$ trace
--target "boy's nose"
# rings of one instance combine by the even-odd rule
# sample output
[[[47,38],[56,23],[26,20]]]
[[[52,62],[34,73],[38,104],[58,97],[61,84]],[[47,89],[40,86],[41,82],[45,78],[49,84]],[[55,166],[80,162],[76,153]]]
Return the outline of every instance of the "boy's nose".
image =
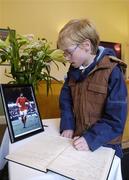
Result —
[[[68,56],[66,56],[66,60],[69,61],[70,61],[70,57]]]

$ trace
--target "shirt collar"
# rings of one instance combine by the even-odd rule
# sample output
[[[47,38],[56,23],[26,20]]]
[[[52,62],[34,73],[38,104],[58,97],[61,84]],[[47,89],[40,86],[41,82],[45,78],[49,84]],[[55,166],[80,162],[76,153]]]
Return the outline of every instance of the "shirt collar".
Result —
[[[82,71],[89,67],[93,62],[88,65],[86,66],[81,65],[79,68],[79,70],[83,70]]]

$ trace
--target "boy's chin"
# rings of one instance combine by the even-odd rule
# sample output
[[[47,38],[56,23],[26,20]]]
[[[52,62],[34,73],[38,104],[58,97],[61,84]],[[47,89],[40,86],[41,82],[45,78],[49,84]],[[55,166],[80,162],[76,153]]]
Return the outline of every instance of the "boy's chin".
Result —
[[[77,64],[71,63],[71,66],[75,68],[79,68],[79,66],[75,65]]]

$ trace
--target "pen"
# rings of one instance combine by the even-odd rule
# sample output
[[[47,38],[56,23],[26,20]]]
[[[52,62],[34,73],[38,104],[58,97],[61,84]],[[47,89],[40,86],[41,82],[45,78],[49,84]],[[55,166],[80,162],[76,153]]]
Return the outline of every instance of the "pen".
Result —
[[[44,127],[48,127],[48,125],[43,125]]]

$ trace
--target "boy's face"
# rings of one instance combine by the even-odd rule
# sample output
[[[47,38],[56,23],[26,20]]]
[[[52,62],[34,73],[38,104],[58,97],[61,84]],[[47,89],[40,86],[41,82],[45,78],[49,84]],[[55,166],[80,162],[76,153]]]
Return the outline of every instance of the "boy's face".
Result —
[[[91,54],[91,48],[90,44],[85,42],[86,43],[83,43],[79,45],[72,45],[68,47],[68,48],[64,50],[64,54],[66,58],[74,68],[78,68],[82,65],[86,66],[90,64],[92,62],[90,61],[92,54],[91,56],[92,52]]]

